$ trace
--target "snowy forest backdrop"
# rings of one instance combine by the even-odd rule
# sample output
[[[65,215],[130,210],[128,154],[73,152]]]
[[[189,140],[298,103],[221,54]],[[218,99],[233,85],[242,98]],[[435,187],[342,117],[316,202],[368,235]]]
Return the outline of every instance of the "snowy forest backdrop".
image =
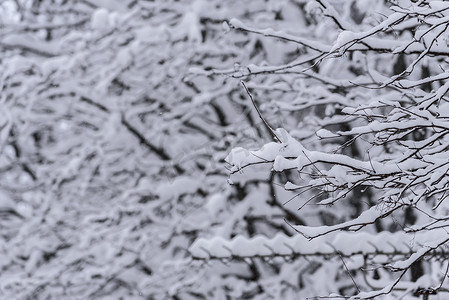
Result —
[[[449,129],[449,72],[449,2],[426,0],[225,0],[2,0],[0,10],[0,299],[407,299],[448,299],[448,251]]]

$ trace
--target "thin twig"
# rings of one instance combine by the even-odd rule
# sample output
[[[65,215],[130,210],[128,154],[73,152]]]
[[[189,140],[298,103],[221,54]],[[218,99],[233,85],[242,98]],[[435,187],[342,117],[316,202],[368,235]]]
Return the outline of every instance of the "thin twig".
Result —
[[[281,143],[281,141],[278,137],[273,129],[269,124],[264,118],[261,113],[252,95],[243,81],[241,81],[241,83],[245,89],[252,102],[252,103],[256,110],[260,118],[263,122],[268,131],[272,136],[275,141],[276,139],[276,142]]]
[[[344,260],[339,251],[337,251],[337,253],[341,260],[347,272],[354,284],[354,285],[356,288],[359,294],[361,291],[354,279],[352,275],[347,267],[347,265],[346,265]]]

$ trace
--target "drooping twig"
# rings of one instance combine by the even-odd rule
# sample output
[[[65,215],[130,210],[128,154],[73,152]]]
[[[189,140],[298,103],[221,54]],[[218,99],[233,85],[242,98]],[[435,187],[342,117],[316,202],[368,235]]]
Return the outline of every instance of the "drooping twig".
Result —
[[[281,141],[276,134],[274,130],[264,118],[261,113],[252,95],[247,87],[243,81],[241,81],[241,83],[245,89],[248,95],[260,118],[264,124],[266,128],[271,135],[275,141],[280,143]]]
[[[347,266],[340,252],[337,252],[337,253],[341,260],[345,268],[353,283],[359,294],[361,291],[354,279]]]

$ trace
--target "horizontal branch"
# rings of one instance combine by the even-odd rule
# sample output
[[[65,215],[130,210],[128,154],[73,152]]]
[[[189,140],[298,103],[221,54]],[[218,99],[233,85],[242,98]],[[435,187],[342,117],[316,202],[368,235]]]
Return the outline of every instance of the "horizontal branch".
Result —
[[[209,239],[199,238],[188,250],[194,259],[203,260],[226,259],[243,260],[249,258],[267,258],[282,257],[292,259],[300,257],[311,257],[320,256],[327,257],[340,256],[349,258],[356,255],[360,255],[370,259],[381,256],[385,258],[385,263],[392,263],[391,259],[400,260],[406,260],[398,262],[396,266],[406,265],[413,253],[425,253],[426,256],[438,259],[446,257],[449,253],[447,249],[438,246],[431,249],[426,245],[434,243],[433,239],[443,232],[443,228],[434,232],[422,232],[409,234],[402,232],[383,232],[376,234],[372,234],[364,232],[341,232],[332,237],[328,236],[321,237],[310,241],[300,235],[289,237],[283,234],[279,234],[272,238],[261,236],[250,238],[238,236],[230,240],[220,237],[216,237]]]

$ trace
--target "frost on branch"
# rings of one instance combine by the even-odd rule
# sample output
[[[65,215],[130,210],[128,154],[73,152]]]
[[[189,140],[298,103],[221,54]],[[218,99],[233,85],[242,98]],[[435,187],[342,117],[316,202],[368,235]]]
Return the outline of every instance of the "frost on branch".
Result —
[[[289,99],[277,98],[270,101],[271,108],[297,113],[298,127],[287,130],[277,129],[285,138],[279,143],[268,143],[256,150],[248,148],[234,148],[225,160],[230,164],[231,182],[235,176],[252,176],[251,168],[270,169],[287,191],[297,192],[285,204],[297,201],[300,214],[306,215],[312,206],[321,211],[329,211],[341,217],[324,226],[315,222],[300,224],[287,221],[297,233],[315,242],[342,231],[382,232],[399,231],[420,235],[434,235],[434,241],[424,241],[421,248],[411,249],[404,260],[386,267],[387,271],[401,273],[378,285],[369,285],[353,294],[354,299],[380,297],[384,295],[400,295],[404,297],[410,293],[427,297],[433,293],[445,293],[447,270],[439,283],[431,283],[428,278],[442,267],[423,262],[424,257],[436,257],[433,253],[444,250],[448,241],[445,231],[448,220],[447,192],[449,188],[448,139],[449,128],[447,66],[449,4],[443,1],[400,1],[380,18],[356,24],[347,21],[343,15],[348,12],[346,5],[336,5],[331,1],[316,1],[307,7],[314,16],[333,23],[338,30],[335,35],[320,39],[300,37],[301,33],[289,33],[269,28],[260,28],[235,20],[231,21],[231,27],[251,34],[280,39],[303,47],[304,52],[293,61],[276,65],[249,65],[245,72],[234,72],[233,76],[247,78],[254,75],[280,78],[272,88],[280,88],[279,82],[296,79],[297,94]],[[257,247],[264,256],[270,246],[272,255],[281,254],[285,251],[267,242],[268,247]],[[355,213],[339,214],[335,212],[345,208],[357,208]],[[311,123],[316,127],[312,135],[304,131]],[[237,242],[233,240],[223,248],[233,249]],[[325,111],[308,109],[326,105]],[[412,280],[415,284],[404,288],[406,280]],[[268,87],[254,84],[253,89],[268,89]],[[354,4],[353,11],[357,8],[357,14],[361,14],[360,6]],[[380,253],[388,248],[383,246],[376,249]],[[217,245],[216,241],[201,247]],[[336,246],[334,254],[340,252]]]
[[[447,298],[446,268],[447,186],[447,53],[447,1],[397,1],[397,6],[382,0],[363,1],[315,0],[188,1],[102,0],[71,1],[53,0],[4,0],[0,2],[0,249],[0,299],[302,299],[319,295],[399,299],[433,297]],[[255,106],[275,131],[276,143],[269,143],[273,136],[259,116]],[[254,103],[240,86],[242,79],[254,98]],[[233,185],[228,187],[226,166],[231,168]]]
[[[307,239],[300,235],[289,237],[283,234],[278,234],[272,238],[258,236],[249,239],[242,236],[238,236],[230,240],[219,237],[208,239],[198,239],[189,249],[195,259],[241,259],[258,257],[263,258],[282,256],[289,258],[304,256],[334,256],[339,255],[359,261],[358,255],[365,259],[370,259],[372,263],[384,264],[389,267],[396,269],[404,269],[425,252],[434,252],[433,256],[437,258],[447,255],[447,249],[434,250],[441,241],[441,235],[445,231],[441,229],[430,234],[423,232],[416,234],[400,232],[375,234],[362,232],[353,233],[341,232],[332,236],[325,236],[311,240]],[[405,259],[413,252],[417,252],[416,256]]]

